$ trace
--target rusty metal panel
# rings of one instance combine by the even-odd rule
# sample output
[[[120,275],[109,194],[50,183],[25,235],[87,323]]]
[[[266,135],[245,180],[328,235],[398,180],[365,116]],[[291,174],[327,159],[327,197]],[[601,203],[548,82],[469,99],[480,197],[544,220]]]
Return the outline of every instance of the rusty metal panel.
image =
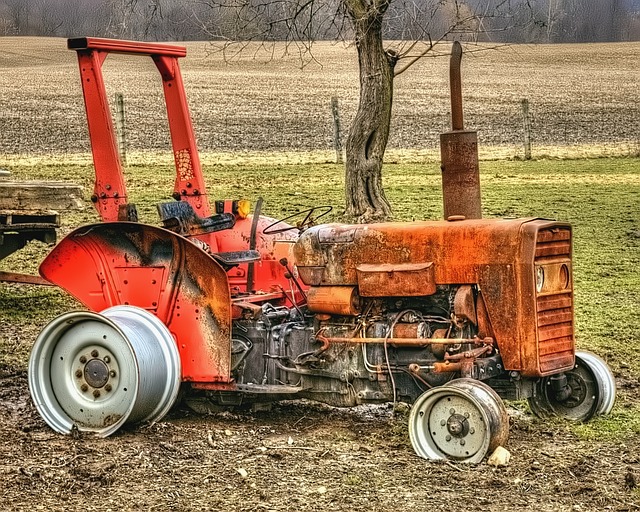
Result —
[[[468,219],[478,219],[482,217],[477,138],[477,133],[472,131],[458,131],[440,134],[442,182],[444,215],[445,219],[455,216],[462,216]]]
[[[307,305],[310,311],[316,313],[323,313],[347,316],[354,316],[360,313],[360,298],[356,287],[352,286],[328,286],[326,287],[311,287],[307,292]]]
[[[425,296],[434,294],[436,291],[435,276],[433,262],[424,263],[386,264],[361,264],[356,266],[359,291],[362,296],[380,297],[387,296]]]
[[[464,284],[477,283],[481,266],[489,264],[503,265],[514,264],[515,255],[520,249],[520,231],[522,226],[533,219],[500,220],[496,219],[476,219],[455,222],[439,221],[429,221],[409,223],[384,223],[358,226],[334,224],[313,227],[304,232],[294,247],[294,255],[300,276],[305,283],[311,285],[358,285],[357,267],[364,264],[410,264],[434,262],[435,284]],[[331,233],[335,233],[338,239],[345,233],[350,233],[353,242],[329,243]]]
[[[573,296],[571,280],[571,232],[568,224],[538,219],[476,219],[453,222],[437,221],[406,224],[385,223],[362,226],[327,225],[311,228],[303,233],[293,249],[300,276],[308,284],[338,286],[359,285],[358,269],[365,265],[406,265],[433,262],[434,281],[436,285],[477,285],[482,299],[478,317],[482,324],[482,335],[495,337],[506,369],[522,372],[525,376],[542,376],[572,368],[573,357],[570,348],[574,342],[573,321],[567,324],[569,316],[573,320]],[[544,266],[550,281],[536,292],[536,266]],[[352,242],[342,242],[346,237]]]
[[[536,280],[536,318],[538,337],[538,370],[541,375],[556,372],[560,368],[571,369],[575,362],[575,334],[573,288],[571,258],[572,254],[571,231],[569,227],[540,230],[537,234],[534,265]]]

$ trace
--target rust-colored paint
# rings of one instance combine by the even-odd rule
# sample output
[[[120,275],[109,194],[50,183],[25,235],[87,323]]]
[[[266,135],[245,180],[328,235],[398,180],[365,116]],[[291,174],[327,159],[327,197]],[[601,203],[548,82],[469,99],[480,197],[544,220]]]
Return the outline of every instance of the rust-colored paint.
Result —
[[[293,250],[300,275],[306,284],[314,286],[359,286],[358,267],[364,265],[433,263],[435,285],[476,285],[482,297],[478,318],[482,335],[495,337],[506,369],[518,371],[527,376],[548,375],[573,368],[573,356],[569,347],[574,345],[573,322],[557,322],[548,327],[544,323],[561,317],[546,315],[545,311],[558,312],[573,319],[573,294],[566,289],[548,295],[536,293],[535,280],[536,266],[550,265],[560,277],[564,264],[571,280],[571,232],[568,224],[538,219],[476,219],[452,222],[440,221],[405,223],[383,223],[364,226],[334,224],[313,227],[303,233]],[[559,250],[556,238],[564,240],[564,248]],[[568,282],[557,276],[556,282]]]
[[[356,267],[359,289],[362,296],[382,297],[395,296],[399,297],[431,295],[436,292],[433,262],[424,263],[407,263],[361,264]]]
[[[325,313],[346,316],[354,316],[360,314],[360,299],[356,286],[329,286],[327,287],[311,287],[307,292],[307,305],[310,311],[316,313]]]
[[[27,284],[37,285],[44,286],[52,286],[52,283],[38,276],[20,273],[0,271],[0,282],[7,282]]]
[[[40,272],[43,277],[63,288],[90,309],[97,312],[114,305],[127,304],[147,309],[165,323],[175,338],[181,357],[183,380],[206,382],[229,382],[231,350],[231,300],[226,274],[217,262],[198,247],[182,237],[160,228],[134,223],[117,222],[85,226],[74,231],[59,243],[41,264]]]
[[[477,137],[477,133],[472,131],[447,132],[440,135],[442,182],[444,218],[446,219],[457,216],[462,216],[467,219],[478,219],[482,217]]]
[[[472,287],[469,285],[463,285],[458,290],[454,298],[454,312],[457,319],[464,322],[470,322],[475,325],[477,325],[477,314],[475,304],[475,300]]]
[[[464,130],[463,113],[462,91],[461,68],[461,63],[463,52],[460,42],[454,41],[452,45],[449,74],[450,74],[451,116],[452,114],[452,130]]]
[[[463,217],[467,219],[478,219],[482,217],[478,154],[477,133],[473,131],[465,131],[463,119],[461,69],[462,49],[460,42],[453,42],[450,64],[450,78],[452,125],[452,131],[440,135],[442,181],[444,218]]]

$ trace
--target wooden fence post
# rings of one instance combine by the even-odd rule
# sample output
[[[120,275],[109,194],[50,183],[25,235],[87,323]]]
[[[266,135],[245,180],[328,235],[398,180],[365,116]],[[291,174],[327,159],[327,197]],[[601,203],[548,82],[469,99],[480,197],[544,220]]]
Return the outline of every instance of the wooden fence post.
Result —
[[[122,93],[115,93],[116,107],[116,129],[118,144],[118,148],[122,165],[126,165],[126,131],[125,118],[124,99]]]
[[[525,160],[531,160],[531,127],[529,113],[529,104],[528,99],[522,99],[521,103],[522,107],[523,122],[524,130],[524,144]]]
[[[336,164],[343,164],[342,146],[341,139],[341,129],[339,112],[338,103],[338,98],[334,96],[331,99],[331,105],[333,117],[334,125],[334,146],[336,153]]]

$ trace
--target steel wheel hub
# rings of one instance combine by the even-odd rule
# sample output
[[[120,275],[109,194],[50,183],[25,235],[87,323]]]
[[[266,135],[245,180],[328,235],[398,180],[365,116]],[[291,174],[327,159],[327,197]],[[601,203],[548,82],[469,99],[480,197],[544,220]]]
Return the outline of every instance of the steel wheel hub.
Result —
[[[110,371],[111,371],[105,362],[99,359],[91,359],[84,367],[84,372],[80,371],[76,371],[76,376],[80,373],[88,385],[96,389],[105,387],[109,381]],[[114,376],[117,374],[114,370]],[[111,385],[109,385],[110,389]]]
[[[429,459],[451,459],[465,462],[478,463],[491,451],[501,444],[506,442],[508,435],[508,417],[503,403],[493,390],[481,382],[470,379],[457,379],[444,386],[434,388],[420,396],[413,406],[409,419],[409,434],[414,449],[419,456]]]
[[[575,367],[566,373],[567,383],[571,391],[570,396],[563,400],[557,397],[550,378],[542,378],[536,383],[533,396],[528,399],[529,404],[532,412],[540,417],[558,416],[569,420],[586,422],[595,416],[609,414],[613,407],[616,395],[616,387],[615,380],[605,361],[591,352],[577,351]]]

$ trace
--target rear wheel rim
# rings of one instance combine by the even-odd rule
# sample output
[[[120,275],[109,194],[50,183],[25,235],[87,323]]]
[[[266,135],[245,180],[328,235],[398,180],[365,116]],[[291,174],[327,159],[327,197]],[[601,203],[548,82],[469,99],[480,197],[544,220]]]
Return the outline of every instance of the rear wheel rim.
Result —
[[[108,436],[127,423],[158,420],[171,408],[177,396],[180,382],[180,363],[176,344],[167,328],[153,315],[144,310],[130,306],[115,306],[99,314],[87,312],[72,312],[58,317],[44,329],[34,344],[29,363],[29,388],[37,409],[47,424],[58,432],[68,433],[75,429],[94,432],[101,436]]]

